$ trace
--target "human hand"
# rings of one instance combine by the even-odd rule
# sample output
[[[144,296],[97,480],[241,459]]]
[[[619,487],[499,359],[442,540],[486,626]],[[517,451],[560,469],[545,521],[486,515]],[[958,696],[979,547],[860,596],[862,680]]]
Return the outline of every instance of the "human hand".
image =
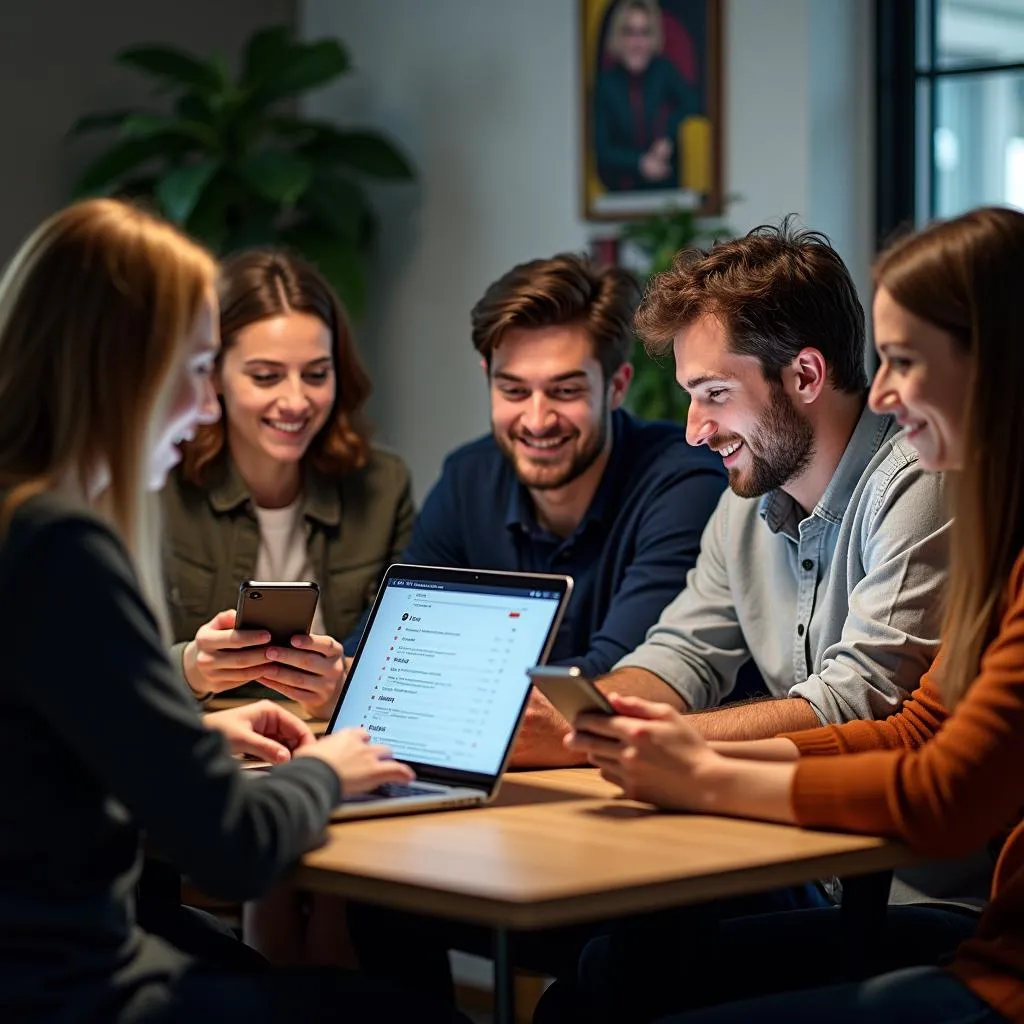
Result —
[[[662,161],[666,162],[670,159],[672,152],[672,143],[667,137],[661,137],[654,142],[648,151],[649,154]]]
[[[236,612],[232,608],[218,613],[198,630],[194,639],[186,645],[183,657],[183,670],[188,684],[196,694],[217,693],[235,688],[258,677],[266,664],[264,646],[270,641],[270,634],[264,630],[234,630]]]
[[[532,688],[510,762],[511,767],[520,768],[557,767],[583,764],[587,760],[583,754],[570,751],[562,741],[571,731],[570,725],[539,690]]]
[[[669,177],[671,173],[671,166],[669,162],[671,151],[671,146],[668,140],[662,139],[655,142],[647,152],[639,159],[638,170],[644,179],[650,181],[661,181]]]
[[[603,777],[621,787],[625,796],[671,809],[682,810],[705,809],[706,795],[701,776],[721,758],[679,712],[667,704],[610,694],[608,699],[619,714],[611,716],[590,713],[580,716],[573,731],[564,741],[568,749],[583,755],[600,770]]]
[[[253,703],[204,715],[204,725],[224,735],[233,754],[248,754],[273,763],[282,763],[291,759],[293,753],[315,743],[315,736],[305,723],[272,700],[261,700]]]
[[[318,741],[297,751],[296,756],[316,757],[328,763],[336,772],[341,782],[343,797],[349,797],[370,791],[388,783],[409,783],[416,777],[409,767],[394,760],[389,747],[370,743],[369,734],[363,729],[347,728],[322,738]]]
[[[346,659],[342,645],[331,637],[322,635],[298,635],[291,638],[291,647],[273,645],[265,649],[266,666],[257,678],[259,682],[297,702],[314,718],[329,718],[333,712],[338,696],[347,676],[347,669],[351,659]]]

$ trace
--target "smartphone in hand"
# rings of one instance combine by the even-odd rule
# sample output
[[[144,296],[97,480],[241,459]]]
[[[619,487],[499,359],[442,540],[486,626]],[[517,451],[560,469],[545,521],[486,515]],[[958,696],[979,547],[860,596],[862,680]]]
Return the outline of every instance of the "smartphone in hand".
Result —
[[[591,713],[610,715],[617,713],[604,695],[577,666],[536,666],[527,672],[533,684],[572,725],[580,714]]]
[[[247,580],[240,583],[235,628],[239,630],[267,630],[271,636],[271,643],[280,646],[289,646],[292,636],[309,634],[319,596],[319,586],[313,582],[282,583]]]

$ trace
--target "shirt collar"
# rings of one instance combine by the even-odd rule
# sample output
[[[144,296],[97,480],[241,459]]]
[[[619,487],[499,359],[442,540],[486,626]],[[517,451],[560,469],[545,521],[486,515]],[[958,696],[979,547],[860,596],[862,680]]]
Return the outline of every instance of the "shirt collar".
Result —
[[[307,463],[303,471],[303,515],[327,526],[337,526],[341,519],[341,497],[338,485],[324,474],[317,471]],[[232,511],[251,500],[250,492],[231,458],[225,455],[209,468],[208,500],[215,513],[222,514]]]
[[[625,456],[625,435],[632,425],[631,415],[623,410],[615,410],[612,414],[612,449],[602,477],[594,496],[574,534],[579,534],[592,523],[604,520],[613,504],[613,499],[620,486],[623,477],[629,470]],[[514,476],[505,517],[505,525],[507,529],[518,528],[529,534],[538,530],[534,505],[528,489]]]
[[[811,514],[836,525],[841,522],[855,489],[865,470],[883,443],[898,428],[892,416],[878,416],[865,404],[851,437],[825,492]],[[792,497],[779,488],[768,493],[761,499],[759,511],[762,519],[773,533],[784,531],[792,534],[803,517],[802,511]]]

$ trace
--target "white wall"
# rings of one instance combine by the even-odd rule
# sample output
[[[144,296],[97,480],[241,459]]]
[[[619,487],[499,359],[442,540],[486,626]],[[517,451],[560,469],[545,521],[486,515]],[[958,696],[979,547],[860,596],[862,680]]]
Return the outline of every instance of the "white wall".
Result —
[[[377,271],[361,339],[378,390],[372,411],[381,437],[408,458],[420,498],[434,481],[445,451],[487,428],[486,390],[469,338],[469,310],[488,283],[520,260],[583,247],[600,229],[579,219],[580,112],[576,0],[299,0],[299,30],[308,38],[335,33],[349,44],[358,70],[348,81],[311,99],[309,111],[342,123],[366,123],[386,128],[406,146],[421,172],[417,186],[377,189],[374,195],[384,216]],[[742,197],[729,209],[728,222],[739,231],[796,211],[804,221],[829,233],[864,286],[871,245],[870,27],[866,0],[726,0],[725,63],[725,189]]]

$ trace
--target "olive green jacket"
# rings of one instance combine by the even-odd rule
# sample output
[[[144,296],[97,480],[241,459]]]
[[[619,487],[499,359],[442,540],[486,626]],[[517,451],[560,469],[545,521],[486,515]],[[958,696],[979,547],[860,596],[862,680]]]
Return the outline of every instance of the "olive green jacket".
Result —
[[[337,640],[349,635],[373,599],[386,567],[399,559],[411,536],[414,512],[408,468],[396,454],[374,447],[365,468],[332,478],[306,467],[303,490],[310,559],[321,592],[320,608],[326,631]],[[224,455],[207,469],[207,486],[201,488],[185,480],[180,467],[172,473],[162,493],[164,524],[164,573],[174,642],[173,661],[180,667],[183,648],[201,626],[220,611],[236,607],[240,580],[252,578],[257,560],[259,529],[250,495],[230,458]]]

